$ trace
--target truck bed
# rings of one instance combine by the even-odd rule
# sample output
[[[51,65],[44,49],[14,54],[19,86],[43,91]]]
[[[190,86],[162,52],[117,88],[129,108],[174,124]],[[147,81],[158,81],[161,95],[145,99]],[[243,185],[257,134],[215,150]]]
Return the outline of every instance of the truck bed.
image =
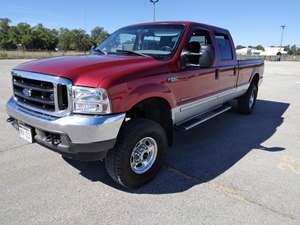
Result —
[[[245,59],[241,60],[237,60],[239,68],[242,67],[260,66],[264,64],[264,60],[258,59]]]

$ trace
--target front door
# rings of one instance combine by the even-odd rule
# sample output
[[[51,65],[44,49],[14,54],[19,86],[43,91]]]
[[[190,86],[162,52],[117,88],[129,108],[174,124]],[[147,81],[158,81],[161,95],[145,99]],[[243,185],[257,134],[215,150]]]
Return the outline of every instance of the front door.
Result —
[[[185,68],[178,72],[171,75],[168,81],[169,82],[168,87],[172,90],[176,97],[177,107],[175,111],[175,123],[181,122],[194,116],[206,112],[217,104],[217,93],[219,90],[218,80],[216,80],[215,73],[216,69],[214,67],[214,49],[212,45],[210,33],[207,30],[196,27],[191,32],[188,40],[182,53],[185,55]]]

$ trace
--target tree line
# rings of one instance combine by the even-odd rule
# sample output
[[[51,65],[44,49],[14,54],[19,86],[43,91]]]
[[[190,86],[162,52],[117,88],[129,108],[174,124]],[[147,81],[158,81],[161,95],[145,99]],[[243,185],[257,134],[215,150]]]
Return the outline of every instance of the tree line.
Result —
[[[264,51],[265,50],[263,46],[261,45],[253,46],[249,45],[251,46],[248,46],[248,48],[250,48]],[[237,50],[242,49],[247,47],[245,46],[241,45],[237,45],[236,48]]]
[[[91,47],[100,43],[110,35],[101,27],[97,26],[89,33],[82,29],[70,29],[66,28],[54,29],[50,29],[40,24],[33,26],[27,23],[19,23],[15,26],[11,25],[11,20],[7,18],[0,18],[0,49],[9,50],[21,49],[24,50],[46,50],[50,51],[57,50],[66,51],[70,50],[77,51],[88,51]]]
[[[283,46],[285,52],[286,51],[288,55],[300,55],[300,47],[297,47],[297,45],[286,45],[288,46]],[[255,46],[248,46],[248,48],[256,49],[259,50],[263,50],[263,51],[265,50],[263,46],[262,45],[259,45]],[[246,46],[241,45],[237,45],[236,47],[237,51],[239,49],[246,48]]]
[[[295,45],[289,46],[291,45],[288,45],[284,47],[284,50],[287,51],[288,55],[300,55],[300,46],[299,48]]]
[[[265,50],[263,46],[261,45],[254,46],[250,45],[249,47],[248,45],[248,48],[257,49],[255,50],[260,50],[264,51]],[[237,50],[242,49],[247,47],[242,45],[241,45],[237,45],[236,48]]]
[[[91,47],[100,43],[110,34],[101,27],[97,26],[89,33],[82,29],[70,29],[66,28],[54,29],[50,29],[40,24],[33,26],[27,23],[19,23],[15,26],[11,25],[11,20],[7,18],[0,18],[0,49],[9,50],[21,49],[24,50],[46,50],[50,51],[57,50],[66,51],[70,50],[77,51],[88,51]],[[283,47],[285,51],[287,51],[289,55],[300,55],[300,48],[295,45],[288,45]],[[249,48],[253,48],[259,50],[265,50],[261,44],[256,46],[248,46]],[[237,45],[236,49],[246,48],[245,46]]]

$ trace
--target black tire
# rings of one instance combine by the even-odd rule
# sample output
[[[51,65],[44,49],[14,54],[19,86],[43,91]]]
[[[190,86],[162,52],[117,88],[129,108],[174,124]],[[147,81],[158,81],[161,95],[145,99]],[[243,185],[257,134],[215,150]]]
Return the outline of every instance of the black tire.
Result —
[[[244,95],[238,98],[238,111],[242,114],[251,114],[253,111],[256,103],[258,91],[258,88],[256,84],[252,83],[251,82],[250,86],[247,91]],[[251,95],[254,99],[252,102],[251,99]]]
[[[124,124],[119,133],[116,145],[113,149],[109,151],[106,157],[105,162],[106,169],[108,173],[114,181],[123,186],[127,188],[135,188],[139,187],[153,179],[158,172],[161,166],[163,161],[164,155],[167,149],[167,139],[166,134],[163,128],[157,123],[153,121],[145,119],[133,119]],[[130,160],[132,151],[138,142],[145,137],[151,137],[156,141],[158,148],[156,159],[153,164],[148,171],[142,174],[138,174],[133,171],[131,167]]]
[[[64,155],[61,155],[61,156],[63,159],[64,160],[68,162],[71,161],[76,161],[71,158]]]

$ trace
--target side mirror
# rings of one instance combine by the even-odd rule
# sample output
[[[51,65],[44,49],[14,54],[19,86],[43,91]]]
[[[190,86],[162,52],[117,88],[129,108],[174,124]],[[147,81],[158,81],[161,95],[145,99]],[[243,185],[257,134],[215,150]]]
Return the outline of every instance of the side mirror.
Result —
[[[181,69],[186,69],[187,67],[188,62],[188,58],[186,54],[186,52],[182,52],[180,58],[180,65]]]
[[[92,54],[94,54],[96,52],[94,51],[96,47],[94,44],[92,47],[91,45],[90,52]]]
[[[183,51],[181,54],[180,60],[181,68],[184,69],[190,67],[200,67],[199,60],[202,55],[202,53],[195,53],[187,51]]]
[[[98,46],[93,46],[92,48],[91,46],[90,53],[90,54],[95,55],[106,55],[108,54],[104,51],[98,48],[96,47]]]

